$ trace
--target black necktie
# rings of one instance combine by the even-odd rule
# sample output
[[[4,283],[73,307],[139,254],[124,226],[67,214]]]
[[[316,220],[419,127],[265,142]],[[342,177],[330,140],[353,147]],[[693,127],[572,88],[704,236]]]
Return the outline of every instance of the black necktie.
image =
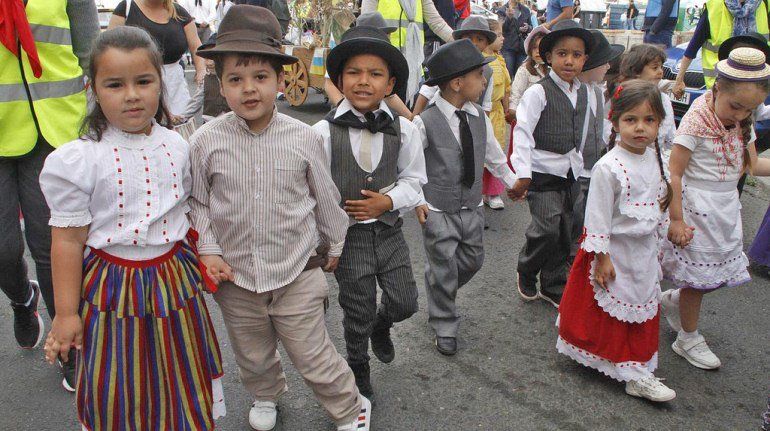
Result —
[[[372,112],[364,113],[365,121],[361,121],[352,111],[348,111],[336,118],[332,115],[327,115],[326,120],[332,124],[359,129],[366,129],[374,135],[379,132],[396,136],[397,132],[393,124],[394,120],[386,113],[381,111],[377,116]]]
[[[460,138],[463,155],[463,177],[462,181],[463,185],[469,188],[474,184],[475,178],[475,170],[474,149],[472,133],[467,118],[467,114],[463,111],[459,110],[455,114],[459,117],[460,123]]]

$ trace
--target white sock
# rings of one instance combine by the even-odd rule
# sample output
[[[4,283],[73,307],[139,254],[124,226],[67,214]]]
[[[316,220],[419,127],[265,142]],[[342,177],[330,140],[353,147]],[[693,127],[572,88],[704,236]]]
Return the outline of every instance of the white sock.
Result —
[[[680,295],[681,289],[675,289],[671,295],[671,300],[677,305],[679,305],[680,299]]]
[[[695,338],[699,336],[699,333],[697,329],[695,331],[691,332],[687,332],[684,330],[680,330],[678,333],[678,338],[682,340],[683,341],[687,341]]]

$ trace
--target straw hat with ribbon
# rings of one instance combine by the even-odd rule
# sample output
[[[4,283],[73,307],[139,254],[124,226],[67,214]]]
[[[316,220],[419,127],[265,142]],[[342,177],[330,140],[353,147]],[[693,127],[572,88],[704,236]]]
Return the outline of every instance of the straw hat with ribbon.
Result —
[[[756,82],[770,79],[770,66],[767,65],[765,55],[758,49],[746,47],[741,47],[731,51],[728,58],[717,63],[716,68],[718,75],[734,81],[751,82]]]

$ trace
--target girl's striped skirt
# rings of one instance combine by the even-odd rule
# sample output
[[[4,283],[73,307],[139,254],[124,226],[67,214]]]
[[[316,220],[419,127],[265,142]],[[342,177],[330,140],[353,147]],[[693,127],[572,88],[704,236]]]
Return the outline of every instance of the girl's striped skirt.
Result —
[[[78,370],[77,403],[79,419],[85,430],[214,430],[214,419],[225,414],[225,408],[220,378],[223,374],[221,357],[216,336],[203,295],[203,282],[194,248],[180,241],[167,253],[153,260],[135,261],[121,259],[93,249],[85,259],[80,313],[84,326],[84,338]]]

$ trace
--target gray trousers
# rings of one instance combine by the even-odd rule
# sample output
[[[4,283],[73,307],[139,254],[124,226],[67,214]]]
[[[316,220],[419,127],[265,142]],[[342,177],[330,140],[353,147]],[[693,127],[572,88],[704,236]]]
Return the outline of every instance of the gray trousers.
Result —
[[[344,247],[335,276],[339,286],[339,302],[344,314],[343,325],[347,354],[348,364],[359,364],[368,362],[370,358],[368,353],[369,339],[375,327],[387,328],[412,316],[418,309],[416,282],[412,270],[408,247],[403,236],[401,228],[403,222],[400,218],[393,228],[379,221],[371,224],[357,224],[349,227]],[[377,287],[378,283],[382,291],[381,304],[377,308]]]
[[[465,209],[453,214],[431,211],[423,228],[426,257],[425,282],[428,304],[429,322],[438,337],[456,337],[459,326],[459,317],[455,302],[458,290],[469,281],[482,268],[484,257],[483,240],[484,218],[483,207]]]
[[[580,177],[577,180],[580,188],[578,195],[575,201],[573,212],[573,219],[572,240],[570,252],[570,257],[575,257],[579,247],[578,241],[582,235],[584,226],[587,197],[590,184],[590,178]]]
[[[50,259],[51,231],[48,225],[50,213],[39,184],[39,176],[46,158],[53,149],[41,138],[33,151],[24,156],[16,158],[0,158],[0,289],[13,303],[25,303],[30,297],[28,269],[23,256],[25,248],[19,216],[19,211],[23,212],[25,225],[24,235],[34,261],[42,295],[51,318],[54,316],[54,306]]]
[[[529,191],[527,198],[531,215],[531,222],[525,233],[526,242],[519,254],[518,265],[518,274],[523,285],[532,287],[536,285],[538,273],[540,278],[540,291],[559,295],[563,291],[567,278],[567,258],[569,254],[572,241],[573,219],[573,212],[580,188],[578,183],[574,182],[570,188],[553,191]]]

